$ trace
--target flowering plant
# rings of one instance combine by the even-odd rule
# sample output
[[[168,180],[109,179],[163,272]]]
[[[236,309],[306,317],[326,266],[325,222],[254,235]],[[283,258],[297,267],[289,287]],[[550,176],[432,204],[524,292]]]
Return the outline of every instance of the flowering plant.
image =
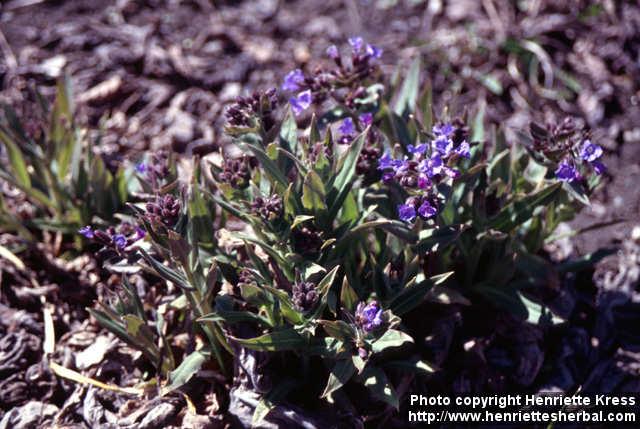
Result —
[[[165,389],[181,388],[214,355],[219,370],[224,372],[232,365],[238,378],[247,370],[239,361],[247,350],[266,354],[265,373],[285,361],[289,374],[323,382],[319,397],[353,406],[345,393],[351,385],[363,386],[372,398],[396,410],[408,385],[436,369],[422,358],[421,326],[409,323],[427,301],[490,306],[536,324],[547,314],[535,298],[537,289],[557,273],[539,254],[560,222],[570,218],[580,202],[585,202],[604,166],[598,161],[603,150],[567,125],[543,127],[533,124],[530,131],[518,134],[523,144],[508,143],[503,129],[493,127],[486,133],[482,108],[467,126],[467,117],[451,118],[446,113],[435,119],[428,85],[423,85],[420,59],[414,60],[401,85],[388,85],[377,66],[383,51],[357,38],[349,39],[350,57],[343,57],[334,45],[326,51],[335,68],[307,73],[297,69],[287,74],[281,89],[289,94],[288,106],[280,109],[274,89],[238,99],[227,111],[227,132],[243,155],[197,158],[190,183],[160,182],[162,168],[142,178],[147,200],[130,206],[147,235],[82,229],[83,235],[96,237],[110,250],[136,255],[143,269],[177,287],[181,295],[170,303],[171,311],[190,321],[193,334],[207,339],[178,363],[169,345],[179,332],[166,330],[168,309],[144,309],[134,287],[124,281],[124,295],[112,306],[92,311],[99,321],[130,344],[139,346],[165,380]],[[304,387],[289,378],[261,391],[253,423],[258,424],[280,401],[295,401],[294,393]]]
[[[15,111],[8,105],[3,106],[4,111],[0,118],[0,142],[7,153],[7,162],[0,164],[0,177],[12,187],[20,191],[29,204],[23,206],[25,210],[17,210],[11,206],[20,203],[10,198],[3,200],[0,210],[0,222],[5,229],[16,231],[31,242],[41,241],[36,231],[52,231],[75,238],[76,249],[82,247],[82,241],[76,234],[77,229],[91,222],[112,223],[116,213],[121,212],[130,195],[126,180],[129,173],[124,167],[111,165],[100,155],[91,151],[100,141],[76,123],[71,87],[68,78],[58,80],[55,102],[51,105],[34,89],[34,96],[39,102],[32,105],[27,120],[20,121]],[[20,212],[20,219],[15,218],[15,211]]]

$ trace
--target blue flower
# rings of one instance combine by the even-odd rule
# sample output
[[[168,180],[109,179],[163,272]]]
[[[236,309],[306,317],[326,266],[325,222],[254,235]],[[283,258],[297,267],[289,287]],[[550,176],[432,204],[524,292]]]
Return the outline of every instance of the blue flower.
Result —
[[[348,41],[354,53],[357,54],[362,50],[364,43],[362,37],[352,37],[348,39]]]
[[[437,209],[433,206],[432,206],[428,200],[424,200],[424,201],[418,209],[418,213],[421,217],[425,218],[429,218],[435,216],[437,212]]]
[[[146,231],[142,228],[138,226],[136,226],[135,229],[135,236],[134,241],[137,241],[143,239],[146,235]]]
[[[424,143],[423,144],[419,144],[415,146],[413,145],[408,145],[407,147],[407,151],[412,154],[416,154],[417,153],[421,154],[425,152],[427,149],[427,145],[428,144]]]
[[[90,226],[86,226],[82,228],[77,231],[86,238],[90,239],[94,238],[94,232]]]
[[[392,162],[391,166],[396,174],[400,174],[404,172],[409,170],[410,165],[409,164],[409,160],[405,157],[406,158],[402,160],[396,159],[392,160]]]
[[[559,180],[569,182],[580,179],[579,173],[575,167],[566,160],[563,160],[559,165],[555,173],[556,176]]]
[[[338,49],[336,45],[330,45],[326,50],[326,52],[327,56],[335,60],[336,59],[339,57],[339,53]]]
[[[385,172],[382,177],[382,181],[385,183],[387,183],[394,179],[396,173],[388,171],[390,172]]]
[[[141,162],[135,165],[135,167],[136,172],[137,172],[140,174],[144,174],[148,169],[147,163]]]
[[[378,168],[379,170],[383,170],[393,168],[393,163],[394,159],[391,156],[389,151],[387,149],[383,155],[378,161]]]
[[[431,178],[441,173],[443,168],[443,162],[441,157],[439,154],[435,154],[430,158],[422,160],[418,166],[418,170],[426,175]]]
[[[470,157],[470,144],[465,141],[463,141],[454,151],[456,154],[462,157],[469,159]]]
[[[416,216],[416,211],[414,206],[409,204],[403,204],[398,206],[398,215],[401,220],[406,222],[410,222],[414,220]]]
[[[366,332],[370,332],[380,327],[384,323],[383,318],[383,312],[376,300],[372,302],[366,305],[362,302],[358,304],[355,315],[356,317],[356,323]]]
[[[425,189],[431,186],[433,184],[432,183],[428,176],[424,174],[420,174],[418,177],[418,181],[417,184],[420,189]]]
[[[296,91],[300,89],[300,85],[303,83],[305,79],[302,70],[296,69],[287,74],[285,77],[284,82],[281,88],[286,91]]]
[[[122,234],[115,234],[112,239],[114,244],[116,248],[122,250],[126,247],[127,243],[127,241],[126,237]]]
[[[300,93],[295,97],[290,98],[290,103],[293,111],[296,116],[300,115],[303,111],[310,107],[312,100],[311,90],[307,90]]]
[[[371,125],[373,121],[373,114],[369,112],[368,112],[360,115],[359,118],[360,121],[365,127]]]
[[[600,175],[606,172],[607,170],[606,166],[601,162],[597,160],[594,160],[596,161],[591,162],[591,166],[592,166],[596,174]]]
[[[366,47],[366,53],[371,57],[376,59],[380,58],[383,52],[383,50],[373,45],[367,44]]]
[[[436,125],[433,126],[432,129],[433,134],[437,137],[442,136],[448,137],[454,132],[454,128],[451,124],[447,123],[440,126]]]
[[[355,133],[355,128],[353,120],[349,117],[348,117],[343,120],[341,126],[340,124],[339,130],[342,135],[350,135],[354,133]]]
[[[449,156],[453,148],[453,141],[449,138],[444,135],[439,135],[432,143],[433,149],[445,157]]]
[[[585,161],[592,163],[602,156],[603,152],[602,148],[598,145],[593,143],[589,140],[585,140],[580,148],[579,153],[580,157]]]

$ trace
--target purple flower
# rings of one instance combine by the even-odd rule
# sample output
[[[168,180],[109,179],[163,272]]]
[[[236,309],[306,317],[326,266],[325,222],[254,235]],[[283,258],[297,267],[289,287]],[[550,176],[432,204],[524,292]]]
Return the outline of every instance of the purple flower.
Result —
[[[295,97],[290,98],[290,103],[293,111],[296,116],[300,115],[303,111],[310,107],[312,101],[311,90],[307,90],[300,93]]]
[[[366,332],[370,332],[382,326],[383,322],[383,312],[376,300],[366,305],[362,302],[358,304],[355,315],[357,324]]]
[[[354,53],[357,54],[362,50],[364,42],[363,41],[362,37],[352,37],[348,39],[348,41],[351,46]]]
[[[348,117],[343,120],[341,126],[340,124],[339,130],[342,135],[350,135],[354,133],[355,133],[355,127],[353,121],[350,117]]]
[[[414,206],[409,204],[403,204],[398,206],[398,215],[401,220],[406,222],[410,222],[414,220],[416,216],[416,211]]]
[[[566,160],[563,160],[559,165],[555,173],[556,176],[559,180],[569,182],[576,180],[580,178],[579,172],[577,171],[575,167]]]
[[[387,183],[391,181],[395,176],[395,174],[396,173],[388,171],[390,172],[385,172],[382,177],[382,181],[385,183]]]
[[[338,49],[336,45],[330,45],[326,50],[326,52],[327,56],[335,60],[336,59],[339,57],[339,53]]]
[[[443,168],[443,163],[442,159],[439,154],[435,154],[430,158],[422,160],[418,166],[419,171],[426,174],[430,178],[431,178],[441,173]]]
[[[436,125],[432,127],[432,131],[433,133],[436,137],[441,136],[449,137],[453,132],[454,128],[451,124],[447,123],[440,126]]]
[[[383,50],[373,45],[367,44],[366,47],[366,53],[371,57],[376,59],[380,58],[383,52]]]
[[[300,85],[303,83],[305,79],[302,70],[296,69],[287,74],[285,77],[284,82],[281,88],[286,91],[296,91],[300,89]]]
[[[424,174],[420,174],[418,177],[418,187],[421,189],[425,189],[431,186],[432,184],[431,180]]]
[[[140,174],[144,174],[148,169],[147,163],[141,162],[135,165],[135,167],[136,172],[137,172]]]
[[[437,209],[433,206],[432,206],[428,200],[424,200],[424,201],[418,209],[418,213],[421,217],[425,218],[429,218],[435,216],[437,212]]]
[[[365,127],[371,125],[373,121],[373,114],[369,112],[368,112],[360,115],[359,118],[360,121]]]
[[[383,170],[393,168],[393,163],[394,159],[390,155],[389,151],[386,151],[383,155],[383,156],[379,158],[378,163],[378,168],[379,170]]]
[[[135,236],[134,241],[137,241],[143,239],[146,235],[146,231],[142,228],[138,226],[136,226],[135,229]]]
[[[122,234],[115,234],[112,239],[115,246],[117,248],[121,250],[125,248],[127,244],[127,241],[126,237]]]
[[[432,148],[446,158],[451,152],[453,148],[453,141],[449,138],[444,135],[440,135],[432,143]]]
[[[591,163],[595,161],[602,156],[603,152],[602,148],[598,145],[593,143],[589,140],[585,140],[580,148],[579,153],[580,157],[584,160]]]
[[[454,151],[456,154],[462,157],[469,159],[470,157],[470,144],[465,141],[463,141]]]
[[[94,232],[90,226],[86,226],[82,228],[77,231],[86,238],[90,239],[94,238]]]
[[[391,166],[393,169],[396,175],[397,175],[409,170],[409,161],[405,156],[405,159],[401,160],[396,159],[392,160],[392,162]]]
[[[596,161],[591,162],[591,166],[592,166],[596,174],[600,175],[606,172],[607,170],[606,166],[601,162],[597,160],[594,160]]]
[[[407,151],[412,154],[416,154],[417,153],[421,154],[425,152],[427,149],[427,145],[428,144],[424,143],[423,144],[419,144],[415,146],[413,145],[408,145],[407,147]]]

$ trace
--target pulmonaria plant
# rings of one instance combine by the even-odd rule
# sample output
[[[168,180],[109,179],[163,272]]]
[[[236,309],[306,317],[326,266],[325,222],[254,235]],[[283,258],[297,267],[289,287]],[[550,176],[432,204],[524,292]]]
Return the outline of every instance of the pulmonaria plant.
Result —
[[[580,180],[573,170],[601,172],[602,149],[564,123],[548,129],[532,125],[531,134],[519,133],[524,145],[508,141],[501,127],[486,133],[482,109],[478,109],[470,130],[466,119],[434,118],[429,87],[422,84],[420,59],[415,60],[400,85],[386,85],[376,64],[382,52],[359,38],[349,39],[350,57],[343,57],[335,45],[326,51],[338,68],[309,74],[297,69],[287,74],[282,90],[294,94],[288,109],[275,110],[274,92],[239,100],[227,113],[227,133],[243,156],[204,157],[193,167],[193,176],[179,185],[171,181],[131,206],[151,238],[140,246],[130,245],[134,237],[122,232],[105,233],[103,245],[137,251],[143,269],[172,284],[182,297],[171,296],[171,323],[166,323],[167,313],[123,304],[114,310],[94,310],[100,322],[145,354],[157,367],[166,390],[178,388],[198,372],[211,355],[219,372],[227,372],[241,347],[265,353],[265,362],[256,371],[277,371],[286,366],[287,376],[326,386],[318,401],[298,397],[286,382],[276,383],[255,411],[253,424],[258,426],[269,405],[282,401],[343,407],[344,414],[370,413],[369,401],[376,401],[398,410],[405,391],[418,392],[434,368],[423,361],[425,328],[422,322],[429,301],[493,307],[522,321],[537,322],[545,307],[533,300],[551,281],[560,283],[558,271],[540,256],[559,224],[570,218],[581,198],[574,188]],[[202,347],[184,355],[182,364],[173,360],[172,346],[187,325]],[[362,385],[368,393],[365,401],[351,395],[353,384]],[[157,329],[143,342],[140,326]],[[299,125],[298,118],[306,110],[311,118]],[[135,289],[123,285],[135,305]],[[81,232],[95,237],[98,233],[89,227]],[[360,423],[378,418],[369,414]]]
[[[460,158],[470,158],[470,144],[465,140],[455,139],[456,129],[451,123],[433,126],[432,131],[433,138],[429,142],[406,146],[408,154],[401,158],[393,158],[388,150],[380,159],[377,168],[383,172],[382,180],[387,183],[395,181],[410,195],[403,204],[399,205],[397,209],[399,218],[406,222],[413,222],[418,216],[426,220],[435,216],[438,211],[438,196],[437,187],[439,183],[459,177],[460,171],[454,168]]]

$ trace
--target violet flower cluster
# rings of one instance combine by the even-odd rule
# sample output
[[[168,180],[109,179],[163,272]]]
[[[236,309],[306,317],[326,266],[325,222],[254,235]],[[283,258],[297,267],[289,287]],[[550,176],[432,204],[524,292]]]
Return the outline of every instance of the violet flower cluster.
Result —
[[[123,222],[117,231],[114,227],[110,227],[105,230],[100,230],[94,229],[90,226],[86,226],[77,231],[84,237],[102,245],[104,250],[113,251],[120,255],[126,253],[127,248],[136,242],[144,238],[146,234],[145,230],[138,226],[134,226],[127,222]]]
[[[586,139],[578,146],[577,157],[573,152],[562,160],[555,172],[556,178],[561,181],[570,182],[582,180],[582,176],[578,168],[578,164],[586,165],[592,171],[599,175],[603,174],[606,170],[605,165],[599,160],[603,154],[603,149],[598,145],[593,143],[588,139]]]
[[[293,113],[298,116],[308,109],[314,103],[321,103],[329,96],[340,98],[339,103],[354,98],[352,94],[362,92],[363,88],[358,85],[376,70],[375,60],[380,58],[382,54],[382,49],[366,43],[361,37],[353,37],[348,39],[351,50],[351,57],[350,64],[346,63],[341,56],[337,46],[331,45],[326,52],[329,57],[334,60],[338,68],[334,70],[326,71],[320,68],[315,70],[312,74],[306,76],[301,69],[292,70],[285,77],[281,89],[295,94],[289,100]],[[348,94],[339,95],[336,91],[341,88],[351,88]]]
[[[454,136],[456,129],[452,124],[435,125],[432,130],[434,137],[431,143],[421,143],[417,145],[408,145],[407,150],[412,157],[406,156],[402,159],[393,158],[388,151],[379,159],[378,169],[383,171],[382,181],[389,182],[394,180],[407,190],[410,194],[405,203],[398,206],[398,217],[405,222],[411,222],[419,216],[424,219],[432,218],[436,215],[438,210],[435,198],[435,185],[447,178],[457,178],[461,173],[453,167],[460,158],[470,158],[470,145],[466,140],[456,143]]]
[[[355,315],[356,324],[367,333],[371,332],[382,326],[384,322],[383,315],[383,311],[380,307],[377,301],[373,301],[367,304],[360,302],[356,308]]]

